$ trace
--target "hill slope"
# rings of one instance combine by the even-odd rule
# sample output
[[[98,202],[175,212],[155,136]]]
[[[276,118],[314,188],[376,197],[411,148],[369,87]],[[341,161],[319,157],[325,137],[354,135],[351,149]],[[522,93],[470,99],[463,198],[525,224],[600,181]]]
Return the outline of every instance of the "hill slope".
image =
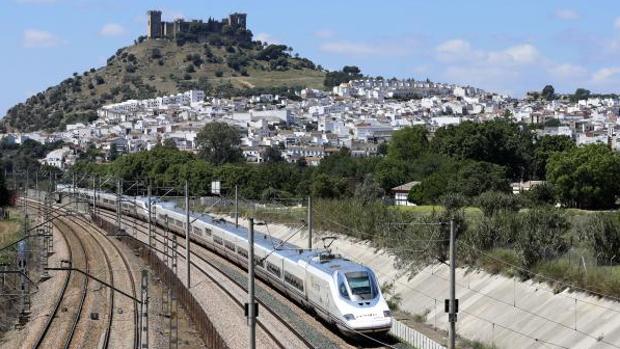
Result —
[[[322,87],[325,73],[308,60],[291,56],[285,45],[265,45],[255,41],[250,45],[214,45],[206,43],[189,42],[179,45],[174,41],[165,39],[158,40],[145,40],[132,46],[120,49],[108,60],[106,66],[77,74],[11,108],[2,122],[7,130],[31,131],[44,129],[49,130],[60,129],[69,123],[96,120],[96,109],[103,105],[135,98],[140,99],[176,93],[193,88],[205,89],[207,94],[228,95],[266,90],[284,91],[286,87]]]

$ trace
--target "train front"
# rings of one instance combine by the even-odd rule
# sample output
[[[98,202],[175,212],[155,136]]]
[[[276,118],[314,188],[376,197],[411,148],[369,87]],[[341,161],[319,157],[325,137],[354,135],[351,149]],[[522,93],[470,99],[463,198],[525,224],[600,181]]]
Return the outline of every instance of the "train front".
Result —
[[[355,268],[347,268],[336,273],[336,281],[338,297],[336,301],[336,305],[339,311],[339,317],[338,326],[341,331],[348,335],[371,334],[385,334],[390,330],[392,323],[392,315],[387,303],[383,297],[374,274],[370,268],[359,265]]]

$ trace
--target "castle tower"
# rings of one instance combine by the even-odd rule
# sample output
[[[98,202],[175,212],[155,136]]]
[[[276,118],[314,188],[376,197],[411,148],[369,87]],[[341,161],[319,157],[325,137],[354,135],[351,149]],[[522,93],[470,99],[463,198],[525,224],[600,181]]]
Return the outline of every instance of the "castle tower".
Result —
[[[152,10],[147,12],[147,38],[161,38],[162,34],[161,16],[162,12],[157,10]]]
[[[234,13],[229,15],[229,25],[236,28],[239,27],[245,29],[246,29],[246,22],[247,14],[243,13]]]

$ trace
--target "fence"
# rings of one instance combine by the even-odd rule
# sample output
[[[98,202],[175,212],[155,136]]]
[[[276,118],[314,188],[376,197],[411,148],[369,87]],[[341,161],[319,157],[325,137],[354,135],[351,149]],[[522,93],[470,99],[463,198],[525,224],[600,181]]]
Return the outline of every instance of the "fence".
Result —
[[[434,341],[428,337],[421,333],[407,326],[395,319],[394,318],[392,326],[389,333],[393,336],[408,344],[409,344],[419,349],[446,349],[446,347]]]
[[[189,315],[193,323],[196,327],[207,348],[220,349],[228,349],[228,347],[219,333],[198,301],[177,276],[155,253],[142,242],[128,235],[125,235],[120,239],[133,249],[139,251],[142,258],[147,261],[155,274],[159,276],[164,283],[175,292],[180,303]],[[93,216],[93,221],[100,227],[111,234],[115,234],[118,230],[116,225],[97,216]]]

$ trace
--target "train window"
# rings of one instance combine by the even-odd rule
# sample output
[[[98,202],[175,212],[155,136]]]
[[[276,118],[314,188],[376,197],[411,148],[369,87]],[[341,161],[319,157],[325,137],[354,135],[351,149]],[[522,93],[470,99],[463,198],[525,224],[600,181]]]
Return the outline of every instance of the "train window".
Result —
[[[294,287],[299,290],[303,292],[304,287],[303,286],[303,281],[299,278],[290,273],[289,273],[285,271],[284,276],[286,282]]]
[[[254,258],[254,262],[256,266],[258,266],[262,268],[264,268],[264,261],[263,259],[256,256]]]
[[[238,254],[245,258],[246,260],[248,257],[248,251],[242,248],[239,248],[238,246],[237,250]]]
[[[193,232],[198,235],[202,235],[202,230],[198,227],[192,227]]]
[[[374,280],[368,272],[363,271],[361,272],[350,272],[345,274],[349,287],[352,296],[358,298],[365,300],[369,299],[373,299],[377,293],[375,284]]]
[[[273,274],[279,277],[281,277],[281,272],[280,267],[277,266],[269,262],[267,262],[267,270]]]
[[[230,250],[233,251],[235,251],[235,244],[229,241],[225,241],[225,247]]]
[[[214,242],[220,245],[223,245],[223,241],[222,238],[221,238],[218,236],[214,236],[213,238]]]
[[[207,236],[211,236],[212,234],[211,229],[207,228],[205,228],[205,233]]]

